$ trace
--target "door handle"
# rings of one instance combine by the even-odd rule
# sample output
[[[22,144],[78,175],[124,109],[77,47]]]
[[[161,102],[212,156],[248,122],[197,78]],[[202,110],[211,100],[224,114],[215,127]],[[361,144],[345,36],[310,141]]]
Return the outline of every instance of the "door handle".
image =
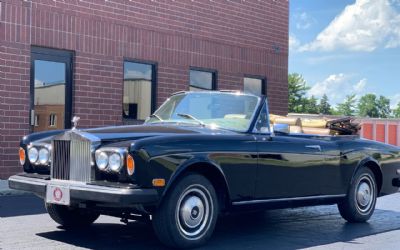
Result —
[[[307,145],[306,148],[315,149],[319,151],[323,151],[322,150],[320,145]]]

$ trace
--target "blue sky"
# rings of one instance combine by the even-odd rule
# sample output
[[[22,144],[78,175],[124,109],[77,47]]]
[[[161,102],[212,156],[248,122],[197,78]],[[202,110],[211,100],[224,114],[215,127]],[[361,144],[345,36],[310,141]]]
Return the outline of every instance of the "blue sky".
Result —
[[[342,102],[346,95],[353,94],[361,96],[367,93],[372,93],[389,97],[393,108],[400,100],[400,0],[328,0],[324,1],[318,0],[290,0],[289,52],[289,73],[296,72],[302,74],[311,89],[308,94],[320,97],[326,92],[332,105]]]

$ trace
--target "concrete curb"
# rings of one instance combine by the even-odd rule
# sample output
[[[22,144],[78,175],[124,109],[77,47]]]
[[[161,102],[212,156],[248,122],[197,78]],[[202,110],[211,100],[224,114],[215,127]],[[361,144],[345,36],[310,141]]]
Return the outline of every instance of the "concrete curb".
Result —
[[[8,180],[0,180],[0,196],[13,195],[19,195],[30,194],[27,192],[16,190],[10,189],[8,186]]]

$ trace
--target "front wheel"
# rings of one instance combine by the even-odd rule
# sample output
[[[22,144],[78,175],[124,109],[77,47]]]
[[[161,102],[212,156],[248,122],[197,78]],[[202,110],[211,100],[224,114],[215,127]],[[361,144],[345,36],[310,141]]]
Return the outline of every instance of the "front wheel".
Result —
[[[184,177],[172,187],[157,210],[153,217],[153,226],[156,234],[163,244],[176,248],[186,248],[197,247],[205,243],[211,236],[215,227],[219,209],[217,197],[213,186],[208,179],[201,175],[195,174],[191,174]]]
[[[47,211],[50,216],[54,221],[68,229],[71,228],[78,228],[88,226],[92,224],[100,215],[99,213],[92,211],[84,209],[77,208],[73,208],[66,206],[54,204],[46,203],[45,206]]]
[[[342,217],[346,220],[350,222],[366,222],[372,215],[374,211],[376,203],[377,195],[378,190],[374,174],[369,168],[363,167],[358,170],[354,176],[354,180],[351,185],[345,200],[338,204],[339,211]]]

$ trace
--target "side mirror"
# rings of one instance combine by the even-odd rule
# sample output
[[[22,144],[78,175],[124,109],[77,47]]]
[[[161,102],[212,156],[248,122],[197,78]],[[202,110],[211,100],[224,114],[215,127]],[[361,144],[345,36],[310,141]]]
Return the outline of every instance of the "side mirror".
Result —
[[[273,132],[275,133],[288,134],[290,133],[290,126],[287,124],[281,124],[277,123],[279,124],[274,124],[273,128]]]

